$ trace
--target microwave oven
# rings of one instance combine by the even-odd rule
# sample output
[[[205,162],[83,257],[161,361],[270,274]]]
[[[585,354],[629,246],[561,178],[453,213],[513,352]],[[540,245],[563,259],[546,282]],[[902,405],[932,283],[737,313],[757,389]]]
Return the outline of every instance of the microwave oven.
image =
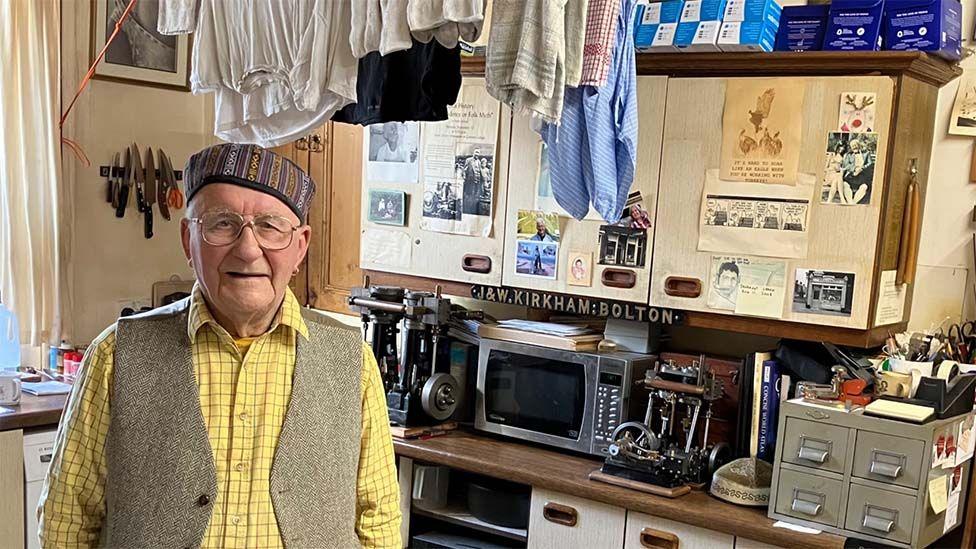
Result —
[[[477,380],[475,429],[598,456],[606,456],[613,430],[619,425],[633,419],[643,420],[647,392],[642,390],[643,399],[632,399],[632,390],[648,369],[653,369],[654,356],[624,352],[604,353],[575,352],[506,341],[482,339],[480,344]]]

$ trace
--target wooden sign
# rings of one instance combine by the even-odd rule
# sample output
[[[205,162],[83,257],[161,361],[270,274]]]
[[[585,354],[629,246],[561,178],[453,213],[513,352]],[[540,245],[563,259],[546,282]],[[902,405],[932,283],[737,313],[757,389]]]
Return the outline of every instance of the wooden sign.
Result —
[[[613,318],[666,325],[680,324],[683,320],[681,311],[655,307],[634,303],[541,291],[479,285],[473,285],[471,294],[474,299],[499,303],[503,303],[550,310],[560,312]]]

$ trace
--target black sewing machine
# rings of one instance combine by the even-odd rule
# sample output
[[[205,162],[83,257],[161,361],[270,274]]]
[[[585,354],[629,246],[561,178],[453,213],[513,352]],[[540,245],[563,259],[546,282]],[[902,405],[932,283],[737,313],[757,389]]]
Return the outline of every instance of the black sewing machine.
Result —
[[[380,369],[386,393],[389,417],[392,424],[408,427],[433,424],[449,419],[457,405],[458,382],[454,377],[438,368],[439,344],[441,337],[446,334],[451,313],[450,300],[440,297],[440,293],[417,292],[394,287],[370,286],[367,279],[364,288],[353,289],[349,300],[350,308],[362,317],[365,340],[372,324],[372,349]],[[397,343],[398,333],[400,337],[399,350]],[[444,363],[444,371],[450,365]],[[402,335],[399,327],[402,321]]]
[[[648,401],[644,422],[626,422],[617,427],[612,434],[607,458],[601,470],[602,474],[670,489],[690,485],[706,485],[714,472],[731,458],[731,450],[725,442],[709,443],[709,427],[712,414],[712,403],[723,396],[723,383],[712,372],[706,370],[704,355],[695,365],[679,367],[669,363],[659,361],[653,370],[649,370],[641,383],[648,392]],[[677,491],[666,495],[680,495]]]

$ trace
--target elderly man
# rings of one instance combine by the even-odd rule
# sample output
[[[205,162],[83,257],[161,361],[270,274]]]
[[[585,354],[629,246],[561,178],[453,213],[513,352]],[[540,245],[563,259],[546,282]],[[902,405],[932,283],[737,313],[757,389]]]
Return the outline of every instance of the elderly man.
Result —
[[[536,217],[536,232],[530,239],[530,240],[546,242],[556,242],[556,240],[549,231],[545,223],[545,220],[541,217]]]
[[[385,400],[376,362],[356,330],[300,307],[288,284],[306,254],[311,229],[305,221],[315,184],[292,162],[256,146],[223,144],[193,154],[186,167],[188,208],[181,227],[183,248],[198,280],[191,297],[162,309],[120,320],[92,343],[64,414],[39,511],[41,537],[45,547],[360,547],[401,547],[399,499]]]

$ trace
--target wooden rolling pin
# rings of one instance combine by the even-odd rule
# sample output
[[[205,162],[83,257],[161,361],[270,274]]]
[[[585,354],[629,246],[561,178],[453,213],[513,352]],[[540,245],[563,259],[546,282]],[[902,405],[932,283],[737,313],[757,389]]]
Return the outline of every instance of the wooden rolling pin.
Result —
[[[902,225],[902,231],[895,285],[910,284],[914,282],[917,263],[920,222],[920,195],[917,182],[914,175],[906,190],[906,194]]]

